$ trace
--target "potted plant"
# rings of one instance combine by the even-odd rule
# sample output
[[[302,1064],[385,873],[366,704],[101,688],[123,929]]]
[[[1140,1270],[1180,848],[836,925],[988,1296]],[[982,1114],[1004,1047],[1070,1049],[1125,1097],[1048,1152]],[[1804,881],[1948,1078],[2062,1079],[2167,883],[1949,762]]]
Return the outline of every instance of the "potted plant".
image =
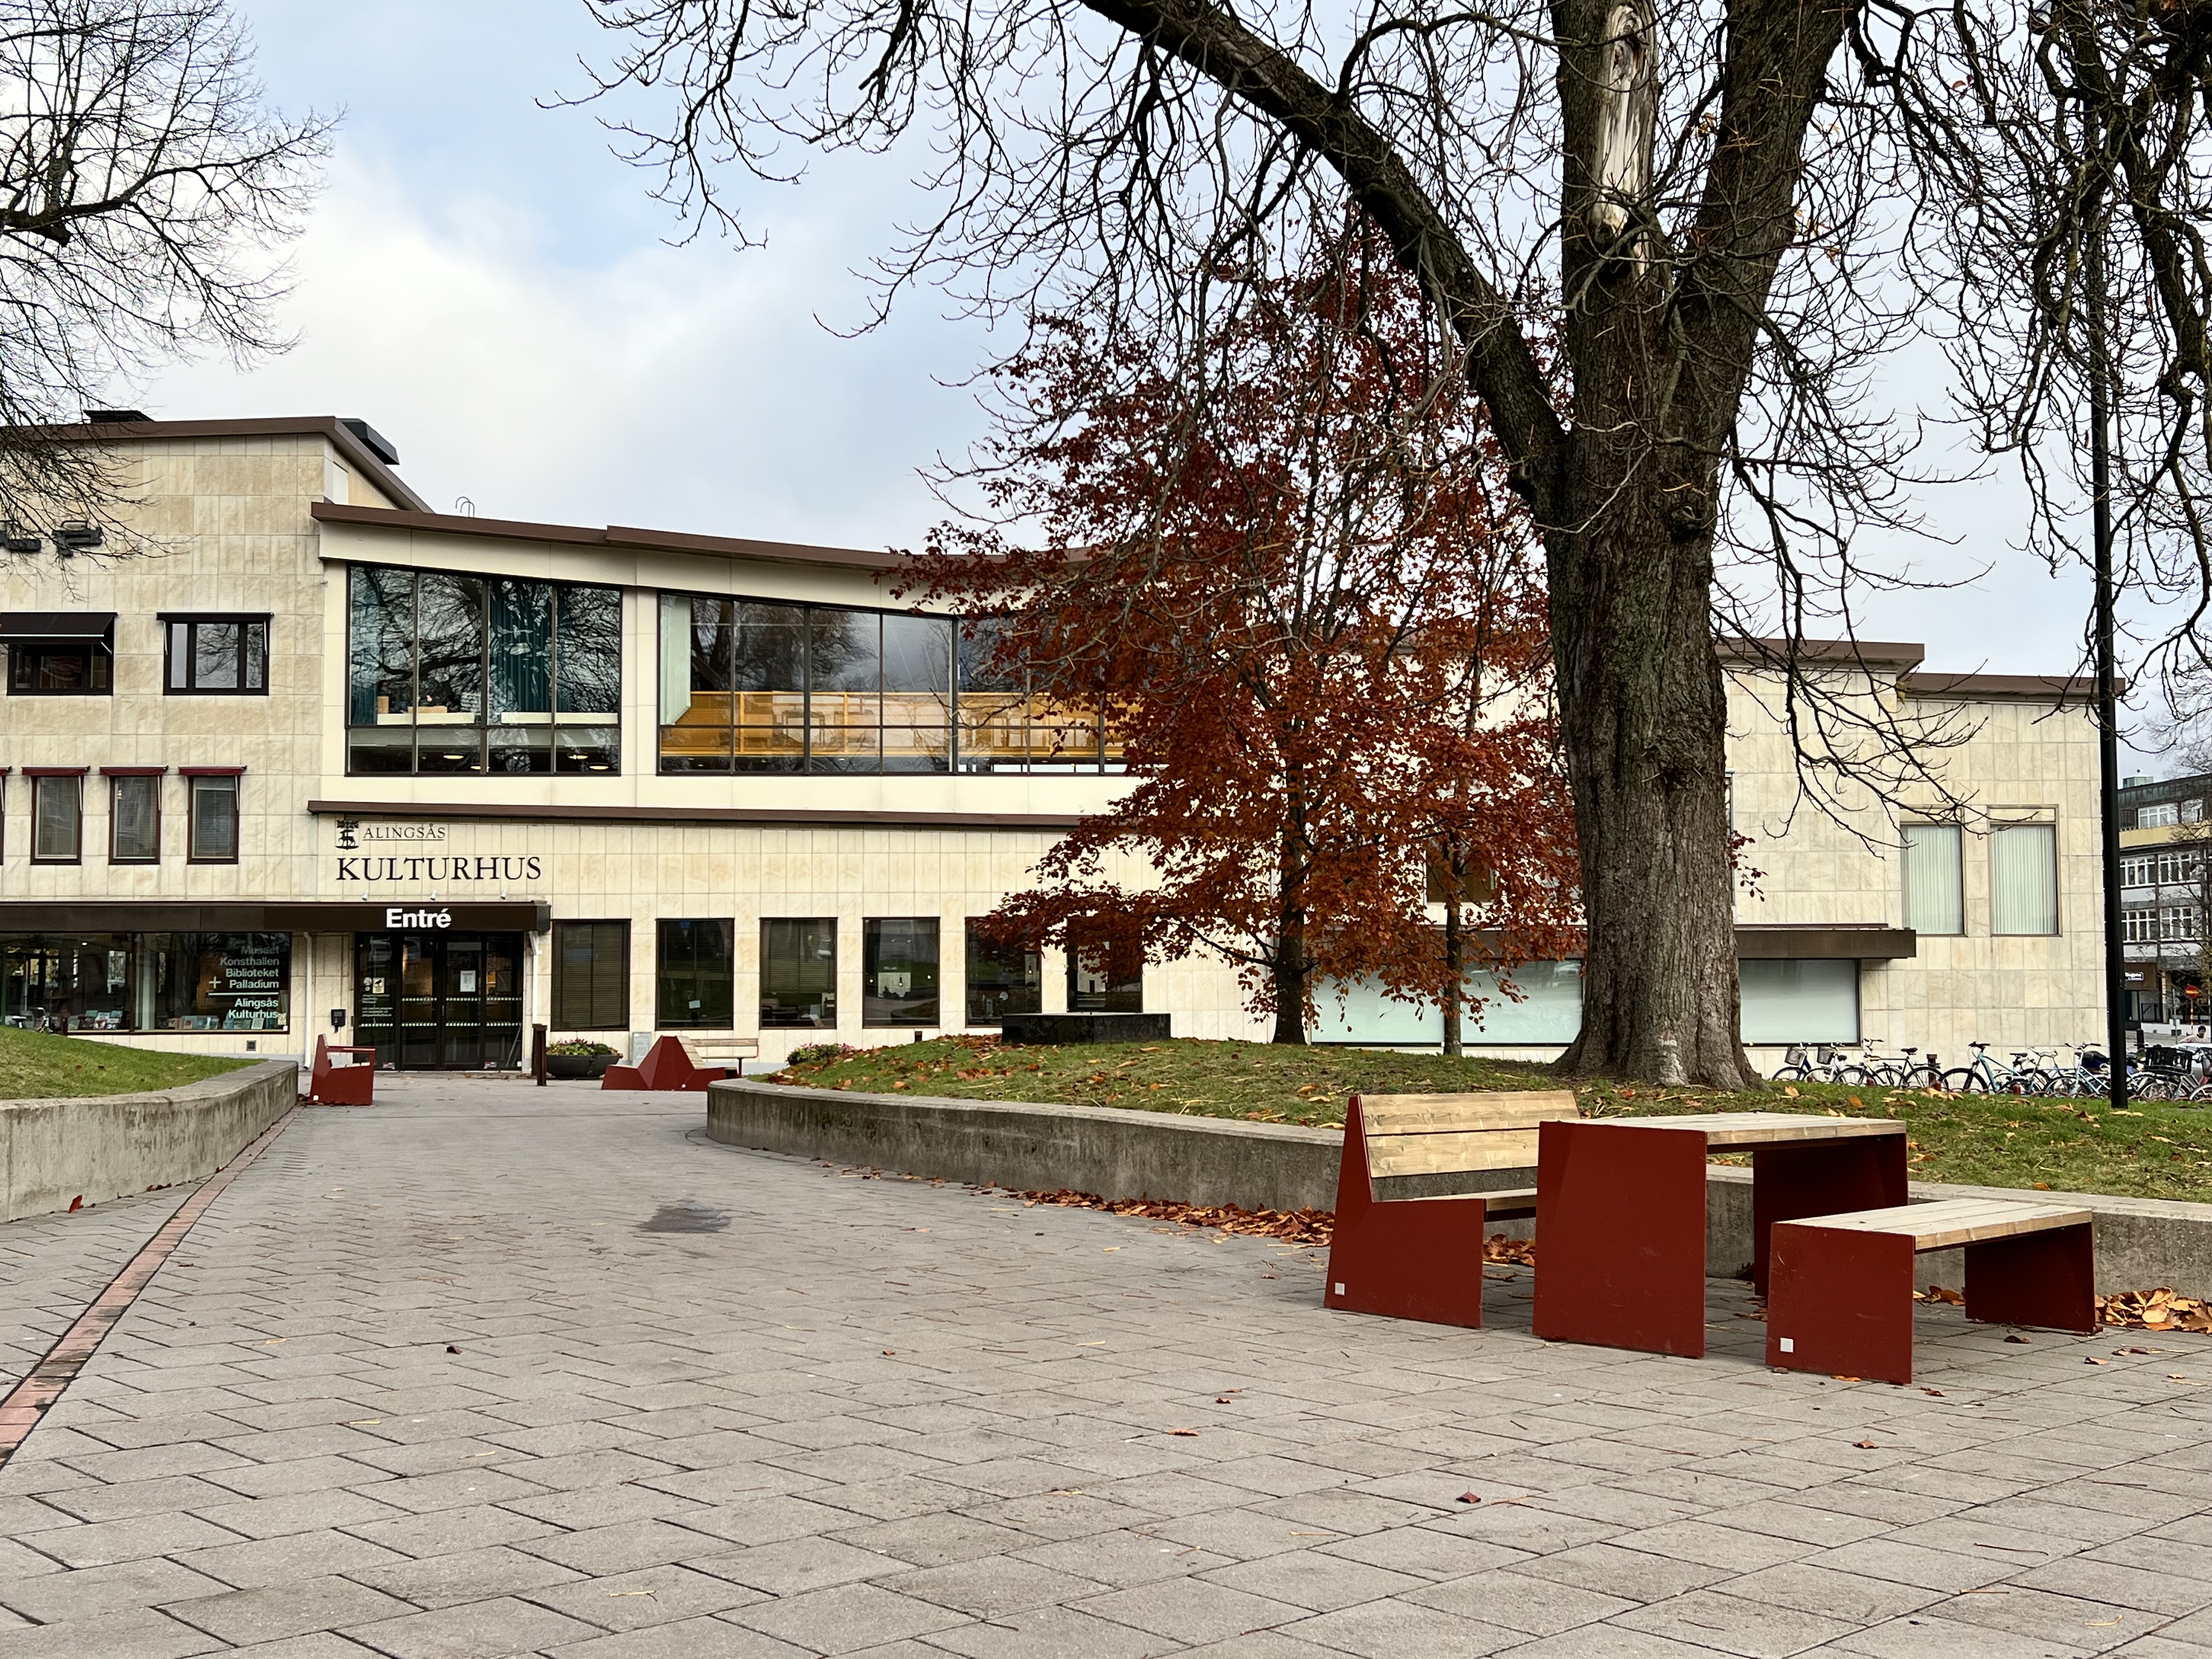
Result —
[[[575,1040],[550,1044],[546,1050],[548,1076],[564,1079],[597,1079],[602,1077],[618,1052],[605,1043],[591,1041]]]

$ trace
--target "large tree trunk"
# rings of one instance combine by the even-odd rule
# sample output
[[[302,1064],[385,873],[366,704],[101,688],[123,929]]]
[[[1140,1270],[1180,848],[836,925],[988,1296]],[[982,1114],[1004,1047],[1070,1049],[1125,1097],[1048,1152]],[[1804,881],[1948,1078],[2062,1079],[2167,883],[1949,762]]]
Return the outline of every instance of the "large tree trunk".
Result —
[[[1626,483],[1601,507],[1604,465],[1586,472],[1599,520],[1588,533],[1553,538],[1549,562],[1562,733],[1573,790],[1588,927],[1582,1031],[1559,1063],[1564,1072],[1735,1089],[1758,1084],[1740,1043],[1726,781],[1726,691],[1711,626],[1711,528],[1705,514],[1662,515],[1660,480]]]

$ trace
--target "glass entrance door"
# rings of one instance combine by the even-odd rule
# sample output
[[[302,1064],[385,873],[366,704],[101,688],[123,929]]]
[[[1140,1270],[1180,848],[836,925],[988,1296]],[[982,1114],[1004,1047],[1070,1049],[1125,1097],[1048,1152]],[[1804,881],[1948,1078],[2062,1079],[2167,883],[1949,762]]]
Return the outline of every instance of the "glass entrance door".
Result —
[[[428,932],[356,936],[356,1042],[378,1048],[378,1064],[402,1070],[496,1070],[518,1068],[521,1060],[521,935],[512,933],[450,933]]]

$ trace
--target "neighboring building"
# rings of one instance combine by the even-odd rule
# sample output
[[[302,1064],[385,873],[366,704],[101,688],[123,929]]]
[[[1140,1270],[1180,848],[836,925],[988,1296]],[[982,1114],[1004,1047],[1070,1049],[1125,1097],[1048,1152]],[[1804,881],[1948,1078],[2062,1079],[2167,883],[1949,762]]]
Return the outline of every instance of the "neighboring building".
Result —
[[[431,513],[396,475],[392,448],[360,422],[300,420],[131,423],[84,430],[143,466],[143,528],[168,551],[131,560],[42,543],[0,556],[0,631],[10,659],[0,729],[0,1018],[180,1050],[307,1054],[340,1011],[349,1035],[404,1068],[514,1067],[532,1024],[629,1048],[654,1030],[758,1032],[770,1060],[803,1042],[888,1042],[915,1031],[989,1028],[1007,1010],[1140,1007],[1172,1013],[1179,1035],[1262,1037],[1228,969],[1203,961],[1150,964],[1139,982],[1109,984],[1076,963],[994,950],[965,927],[1017,888],[1058,834],[1123,787],[1095,711],[1042,707],[963,657],[951,623],[891,605],[885,555],[643,530],[515,523]],[[2099,1025],[2094,725],[2063,682],[1918,672],[1919,647],[1827,647],[1820,670],[1845,697],[1958,716],[1972,734],[1942,759],[1969,811],[1954,818],[1930,791],[1896,809],[1863,799],[1840,825],[1802,807],[1770,676],[1740,664],[1732,704],[1735,816],[1760,879],[1739,909],[1748,1040],[1908,1042],[1962,1062],[1970,1038],[2015,1046],[2069,1042]],[[1531,966],[1482,1016],[1485,1046],[1541,1056],[1573,1035],[1580,985],[1573,963]],[[1433,1042],[1437,1017],[1359,994],[1324,1000],[1321,1040]]]
[[[2203,994],[2202,944],[2212,883],[2208,883],[2206,854],[2212,851],[2212,823],[2207,821],[2207,802],[2212,802],[2212,775],[2200,775],[2160,781],[2130,777],[2119,792],[2123,932],[2132,1021],[2142,1024],[2199,1024],[2212,1018],[2212,995]]]

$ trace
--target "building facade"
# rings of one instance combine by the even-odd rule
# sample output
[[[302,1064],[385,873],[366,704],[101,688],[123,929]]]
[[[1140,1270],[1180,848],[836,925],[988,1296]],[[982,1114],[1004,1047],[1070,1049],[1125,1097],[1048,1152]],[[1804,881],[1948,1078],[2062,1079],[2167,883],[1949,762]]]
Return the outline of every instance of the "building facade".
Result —
[[[83,431],[134,468],[144,557],[12,532],[0,571],[0,630],[9,659],[0,738],[0,1018],[135,1044],[222,1053],[304,1054],[334,1030],[403,1068],[501,1069],[520,1065],[532,1025],[633,1051],[658,1031],[757,1033],[769,1060],[802,1042],[904,1041],[909,1033],[988,1029],[1008,1010],[1138,1007],[1171,1013],[1179,1036],[1261,1037],[1228,968],[1203,961],[1148,963],[1139,981],[1109,983],[1081,961],[1005,952],[970,933],[1065,830],[1124,787],[1098,710],[1044,705],[991,674],[949,618],[910,614],[885,591],[890,556],[653,531],[515,523],[431,513],[399,477],[392,447],[361,422],[316,420],[114,424]],[[1943,787],[1886,799],[1846,788],[1832,817],[1803,804],[1778,681],[1756,663],[1734,666],[1733,806],[1747,872],[1739,911],[1747,1038],[1765,1052],[1794,1041],[1868,1042],[1966,1057],[1966,1043],[2058,1044],[2099,1024],[2094,729],[2083,702],[2059,682],[1922,673],[1917,647],[1858,645],[1814,665],[1838,702],[1924,714],[1965,734],[1942,754]],[[1580,1018],[1577,963],[1534,963],[1482,1009],[1483,1046],[1532,1057],[1556,1052]],[[1437,1017],[1350,987],[1323,997],[1318,1041],[1433,1043]]]
[[[2212,799],[2212,775],[2196,775],[2168,780],[2128,778],[2119,793],[2124,950],[2133,1022],[2146,1025],[2196,1028],[2212,1019],[2212,995],[2206,995],[2202,955],[2206,910],[2212,902],[2212,871],[2205,855],[2212,850],[2212,823],[2207,822],[2207,802]]]

